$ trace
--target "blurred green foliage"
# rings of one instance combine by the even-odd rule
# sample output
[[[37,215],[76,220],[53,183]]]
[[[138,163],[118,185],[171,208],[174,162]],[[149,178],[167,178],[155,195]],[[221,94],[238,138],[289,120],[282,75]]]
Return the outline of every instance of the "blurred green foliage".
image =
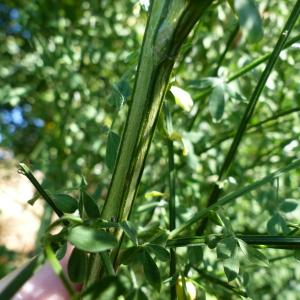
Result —
[[[8,1],[0,4],[0,129],[1,149],[8,149],[20,160],[30,161],[32,169],[41,170],[45,176],[43,185],[53,193],[79,187],[82,174],[87,180],[90,192],[100,205],[106,194],[111,175],[111,162],[106,166],[107,140],[111,132],[117,141],[126,117],[140,48],[148,13],[138,0],[108,1],[41,0],[37,1]],[[166,101],[170,102],[174,134],[176,174],[176,195],[178,224],[188,219],[205,204],[245,107],[264,65],[262,64],[236,80],[226,83],[230,76],[255,59],[272,50],[295,1],[262,1],[257,1],[264,28],[264,37],[259,41],[252,44],[242,30],[237,30],[237,20],[226,1],[216,1],[196,27],[182,49],[173,72],[172,84],[188,92],[193,100],[193,107],[187,111],[174,101],[172,94],[167,94]],[[249,129],[227,179],[219,183],[227,193],[261,178],[296,158],[299,152],[300,114],[299,42],[282,52],[260,99]],[[294,171],[275,182],[248,194],[223,211],[236,233],[254,233],[289,234],[292,224],[298,227],[299,208],[295,200],[299,199],[299,171]],[[138,196],[131,218],[141,233],[151,235],[155,227],[165,227],[168,221],[166,208],[168,172],[167,147],[162,127],[158,129],[149,154]],[[298,299],[300,268],[294,258],[276,259],[291,252],[272,249],[263,252],[273,260],[268,268],[246,265],[235,284],[244,286],[252,299]],[[214,251],[204,246],[196,254],[189,250],[190,259],[196,267],[219,279],[227,281],[222,266]],[[213,295],[219,299],[235,299],[227,288],[216,289],[214,281],[190,271],[189,275],[207,292],[207,299]],[[185,271],[187,250],[179,249],[178,254],[178,268]],[[151,290],[146,292],[151,299],[162,299],[162,295]],[[168,276],[166,265],[160,270],[163,280]],[[211,232],[219,232],[221,227],[210,225]],[[144,195],[153,191],[162,191],[153,197]],[[128,278],[128,270],[121,268],[121,274]],[[143,285],[143,275],[137,278],[139,286]],[[221,55],[228,44],[228,50],[223,60]],[[135,271],[142,274],[139,265]],[[286,204],[287,199],[296,204]],[[131,285],[127,278],[126,287]],[[294,30],[292,37],[298,33]]]

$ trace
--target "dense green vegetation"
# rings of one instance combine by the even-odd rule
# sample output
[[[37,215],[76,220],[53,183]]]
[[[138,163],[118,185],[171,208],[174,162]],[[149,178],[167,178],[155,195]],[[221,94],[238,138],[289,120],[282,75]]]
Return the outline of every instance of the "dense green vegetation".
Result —
[[[40,263],[45,258],[55,267],[57,261],[54,253],[61,256],[67,240],[76,246],[69,267],[70,279],[84,283],[83,299],[152,299],[182,299],[192,299],[191,286],[197,288],[197,299],[299,299],[300,268],[298,264],[300,243],[299,232],[299,144],[300,122],[299,23],[300,1],[237,0],[219,1],[152,0],[150,9],[145,1],[67,1],[15,1],[0,4],[0,127],[1,149],[9,150],[21,162],[20,170],[34,185],[45,203],[45,211],[37,241]],[[45,175],[42,184],[36,181],[30,170],[40,170]],[[59,235],[51,235],[51,229],[58,225],[64,225]],[[50,226],[52,210],[61,218]]]

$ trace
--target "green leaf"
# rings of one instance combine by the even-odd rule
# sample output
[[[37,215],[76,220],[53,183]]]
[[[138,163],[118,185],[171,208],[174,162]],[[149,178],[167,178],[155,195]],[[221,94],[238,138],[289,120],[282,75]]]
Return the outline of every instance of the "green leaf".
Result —
[[[238,243],[240,249],[245,256],[248,256],[248,247],[247,242],[246,244],[243,240],[239,239],[236,239]]]
[[[268,260],[264,254],[257,249],[247,244],[242,240],[241,239],[237,239],[239,246],[241,251],[250,262],[254,264],[259,266],[268,267],[269,265],[269,264]]]
[[[144,252],[143,261],[143,267],[145,276],[147,280],[156,290],[160,291],[161,285],[161,279],[159,270],[155,262],[149,253],[145,250]]]
[[[300,261],[300,250],[295,250],[294,253],[294,258],[299,261]]]
[[[126,291],[124,286],[123,284],[118,277],[112,276],[107,276],[109,277],[102,278],[101,281],[97,281],[90,286],[81,293],[81,295],[80,299],[91,300],[101,300],[116,299],[120,299],[119,296],[124,295],[125,291]]]
[[[230,281],[234,280],[237,276],[239,272],[239,260],[235,257],[230,257],[232,258],[225,259],[223,262],[224,271],[228,280],[229,281]]]
[[[117,109],[120,109],[124,102],[125,102],[125,98],[119,89],[120,88],[116,85],[112,85],[112,89],[111,94],[108,100],[111,105]]]
[[[66,194],[54,194],[53,196],[52,194],[52,199],[55,204],[59,209],[60,210],[65,213],[74,213],[78,207],[78,203],[76,199]]]
[[[208,218],[215,224],[221,226],[223,226],[224,225],[221,218],[218,214],[218,213],[214,211],[210,211],[208,214]]]
[[[280,209],[281,211],[286,213],[294,211],[297,207],[298,206],[298,202],[296,200],[292,199],[287,199],[283,201],[280,205]]]
[[[229,238],[222,239],[217,245],[217,254],[218,258],[222,259],[226,259],[231,257],[234,256],[236,250],[237,244],[237,242],[235,238],[233,237],[227,237]]]
[[[226,236],[227,235],[234,235],[234,231],[232,227],[231,223],[228,217],[225,215],[224,211],[225,210],[221,208],[218,210],[218,214],[223,225],[223,230]]]
[[[170,257],[170,253],[163,247],[159,245],[153,244],[148,244],[146,247],[150,252],[154,254],[156,258],[162,261],[169,261]]]
[[[125,300],[148,300],[148,298],[144,292],[140,289],[136,289],[132,290],[127,296],[126,294]]]
[[[248,258],[250,262],[256,265],[264,267],[268,267],[269,266],[269,262],[267,258],[262,252],[257,249],[253,247],[248,245],[247,250],[248,254],[247,258]]]
[[[210,249],[214,249],[217,245],[220,240],[221,239],[217,236],[213,235],[207,235],[205,238],[205,242]]]
[[[62,258],[65,256],[67,249],[67,244],[65,241],[58,249],[56,252],[56,256],[58,260],[64,259]]]
[[[68,274],[71,281],[81,283],[79,282],[83,282],[86,275],[87,269],[88,258],[86,253],[76,248],[74,248],[71,254],[70,258],[68,262]]]
[[[224,112],[225,104],[224,89],[224,85],[222,84],[217,84],[213,89],[209,97],[209,110],[214,122],[219,122],[222,118]]]
[[[117,246],[117,241],[115,237],[109,233],[102,230],[98,230],[84,225],[80,225],[70,229],[67,239],[77,248],[84,251],[91,252],[99,252],[111,249]]]
[[[198,266],[203,260],[204,253],[203,248],[202,246],[195,246],[191,247],[188,247],[187,249],[188,253],[188,257],[191,264],[195,266]]]
[[[173,85],[170,89],[170,90],[174,97],[175,101],[175,103],[183,109],[188,112],[191,111],[191,110],[193,106],[193,102],[192,98],[189,93],[182,89],[178,87],[174,86]]]
[[[267,230],[269,234],[275,234],[282,233],[286,234],[290,232],[285,220],[280,213],[275,213],[268,222],[267,225]]]
[[[126,101],[131,95],[131,89],[129,84],[127,80],[123,79],[117,83],[117,86],[118,90],[123,97],[123,99],[121,100]]]
[[[220,78],[216,77],[207,77],[199,80],[192,80],[188,82],[188,86],[191,88],[199,90],[207,90],[211,88],[213,86],[218,84],[220,80]]]
[[[116,161],[118,150],[120,142],[120,136],[116,133],[112,131],[109,131],[108,135],[106,153],[106,164],[107,166],[110,171],[113,171]]]
[[[224,87],[225,91],[231,99],[236,100],[240,102],[242,102],[246,101],[246,98],[242,95],[239,93],[238,93],[236,89],[232,88],[227,84],[224,84]]]
[[[139,262],[140,262],[141,254],[144,254],[142,253],[142,249],[141,247],[133,246],[135,247],[130,247],[121,251],[120,258],[121,265],[122,264],[127,265],[131,264],[135,264]]]
[[[234,3],[235,12],[237,13],[242,30],[249,42],[254,42],[252,43],[259,41],[263,36],[263,26],[261,18],[254,0],[235,0]]]
[[[88,194],[84,191],[82,193],[84,210],[89,218],[99,218],[100,216],[100,214],[99,209],[95,200]]]
[[[122,221],[120,224],[120,225],[124,232],[131,241],[136,245],[138,245],[138,241],[136,228],[134,226],[131,222],[127,221]]]

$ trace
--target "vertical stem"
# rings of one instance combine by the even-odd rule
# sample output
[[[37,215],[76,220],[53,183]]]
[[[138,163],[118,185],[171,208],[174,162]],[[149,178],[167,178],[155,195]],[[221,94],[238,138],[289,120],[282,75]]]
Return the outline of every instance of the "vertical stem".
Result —
[[[171,233],[176,227],[176,189],[175,172],[174,151],[174,147],[173,142],[169,137],[167,141],[168,151],[168,171],[169,177],[168,175],[169,187],[169,229]],[[172,278],[176,273],[176,248],[170,248],[170,272],[169,274]],[[168,107],[166,103],[163,108],[165,113],[166,124],[168,135],[172,134],[173,129],[171,115]],[[176,300],[176,285],[170,285],[170,300]]]
[[[226,46],[224,50],[220,56],[215,70],[214,71],[214,76],[218,76],[218,72],[222,64],[227,53],[232,45],[233,42],[236,36],[239,31],[240,25],[239,27],[239,23],[236,25],[235,25],[234,29],[230,34],[227,41]]]
[[[115,166],[106,201],[101,213],[101,217],[108,220],[115,217],[118,221],[128,219],[130,213],[136,196],[147,156],[157,122],[163,99],[167,88],[170,75],[177,55],[183,43],[195,24],[213,1],[214,0],[204,0],[200,1],[196,0],[152,0],[148,20],[146,28],[134,87],[132,97],[132,101],[126,122],[123,132]],[[91,275],[87,283],[90,284],[96,281],[99,277],[101,265],[94,261],[91,271]],[[121,238],[121,232],[117,231],[115,234],[120,241]],[[114,260],[117,256],[118,250],[112,255]]]

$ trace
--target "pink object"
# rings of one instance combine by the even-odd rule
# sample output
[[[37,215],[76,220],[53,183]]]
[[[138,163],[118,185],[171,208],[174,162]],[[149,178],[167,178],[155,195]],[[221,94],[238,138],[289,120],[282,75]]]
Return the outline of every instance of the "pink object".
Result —
[[[70,298],[68,293],[61,281],[52,270],[51,266],[48,263],[43,266],[34,274],[32,278],[25,283],[22,287],[15,295],[12,299],[15,300],[69,300]],[[61,263],[64,270],[65,274],[67,274],[67,263],[71,253],[73,246],[68,246],[67,252]],[[14,272],[3,279],[0,283],[0,290],[4,287],[9,280],[13,276],[15,272]]]

